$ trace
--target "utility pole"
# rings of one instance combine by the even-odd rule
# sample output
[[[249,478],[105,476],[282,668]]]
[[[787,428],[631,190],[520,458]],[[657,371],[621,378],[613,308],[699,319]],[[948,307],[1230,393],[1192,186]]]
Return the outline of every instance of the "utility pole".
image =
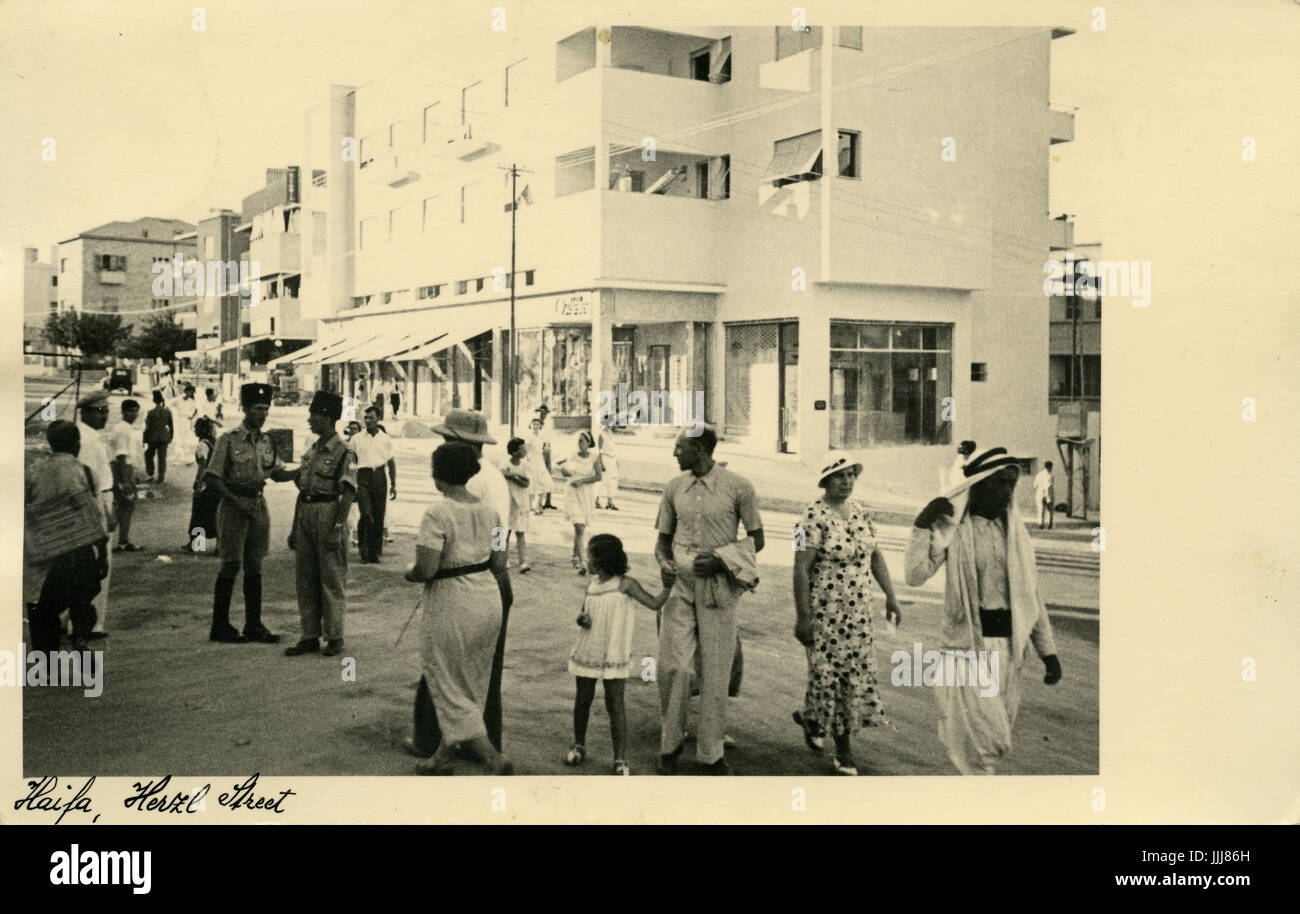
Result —
[[[510,388],[509,405],[510,416],[509,425],[511,437],[515,437],[517,410],[517,349],[515,273],[516,269],[516,226],[519,201],[517,189],[517,177],[520,172],[531,173],[526,169],[520,169],[514,162],[509,167],[499,166],[502,170],[509,170],[511,190],[511,220],[510,271],[508,283],[510,295],[510,317],[508,366]]]

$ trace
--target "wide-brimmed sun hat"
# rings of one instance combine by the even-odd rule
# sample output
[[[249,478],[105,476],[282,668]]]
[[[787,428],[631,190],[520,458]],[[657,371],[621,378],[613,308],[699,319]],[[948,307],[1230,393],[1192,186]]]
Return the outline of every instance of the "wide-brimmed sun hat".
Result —
[[[849,468],[854,469],[856,473],[860,474],[863,468],[863,464],[855,459],[848,451],[833,449],[826,454],[820,462],[817,480],[819,485],[828,477]]]
[[[1014,467],[1019,473],[1021,463],[1019,459],[1009,455],[1005,447],[994,447],[972,458],[962,468],[964,477],[944,491],[944,497],[951,498],[967,491],[977,483],[1009,467]]]
[[[463,409],[452,409],[443,417],[443,422],[432,427],[432,431],[444,437],[469,442],[495,445],[496,441],[487,432],[487,421],[481,414],[473,410]]]

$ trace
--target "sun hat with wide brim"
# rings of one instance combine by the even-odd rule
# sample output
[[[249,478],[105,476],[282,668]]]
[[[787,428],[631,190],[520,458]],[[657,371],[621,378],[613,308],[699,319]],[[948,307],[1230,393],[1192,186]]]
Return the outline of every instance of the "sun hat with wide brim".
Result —
[[[831,450],[823,458],[818,465],[819,467],[817,481],[819,485],[828,477],[846,469],[853,469],[859,475],[863,468],[863,464],[855,459],[849,452],[841,450]]]
[[[1019,473],[1021,466],[1021,460],[1007,454],[1007,448],[995,447],[982,453],[968,461],[962,468],[965,477],[946,488],[943,496],[950,499],[956,496],[967,492],[977,483],[1009,467],[1014,467]]]
[[[486,419],[477,411],[465,409],[451,409],[444,417],[443,422],[432,427],[432,431],[444,437],[473,443],[496,444],[496,440],[488,434]]]

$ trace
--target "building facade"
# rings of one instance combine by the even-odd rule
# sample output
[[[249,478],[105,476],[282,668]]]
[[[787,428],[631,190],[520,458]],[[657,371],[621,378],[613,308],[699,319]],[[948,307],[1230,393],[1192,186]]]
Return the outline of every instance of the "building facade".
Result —
[[[701,29],[692,33],[596,24],[546,41],[453,77],[421,57],[348,94],[355,119],[355,161],[334,163],[355,180],[352,295],[346,306],[322,315],[319,338],[297,364],[319,364],[319,382],[351,394],[360,379],[392,381],[420,415],[468,405],[508,424],[512,386],[519,423],[545,402],[560,427],[584,426],[623,390],[667,394],[660,422],[706,417],[734,447],[762,454],[816,456],[829,447],[864,449],[872,469],[923,467],[926,475],[962,437],[1038,458],[1054,422],[1043,410],[1049,325],[1041,278],[1052,248],[1070,245],[1070,224],[1049,214],[1048,146],[1073,138],[1073,115],[1049,106],[1050,43],[1068,30],[950,28]]]
[[[1101,244],[1078,244],[1052,254],[1060,265],[1061,283],[1053,286],[1049,302],[1049,364],[1048,411],[1055,421],[1056,449],[1060,458],[1052,462],[1059,502],[1067,502],[1077,514],[1084,505],[1093,512],[1100,509],[1102,306],[1103,298],[1101,283],[1108,271],[1097,267],[1105,262]]]
[[[170,311],[179,324],[189,327],[193,310],[192,296],[185,296],[182,289],[175,289],[171,295],[155,295],[154,281],[160,275],[154,266],[194,255],[194,242],[189,236],[196,227],[179,220],[147,217],[128,222],[122,221],[105,224],[58,243],[55,253],[58,285],[57,310],[123,312],[124,323],[134,324],[150,310]]]
[[[44,325],[50,314],[57,313],[58,299],[57,246],[50,249],[50,261],[44,263],[39,260],[39,249],[25,246],[23,254],[23,351],[53,351],[53,347],[45,341],[43,334]],[[30,355],[25,357],[26,363],[53,365],[57,358]]]

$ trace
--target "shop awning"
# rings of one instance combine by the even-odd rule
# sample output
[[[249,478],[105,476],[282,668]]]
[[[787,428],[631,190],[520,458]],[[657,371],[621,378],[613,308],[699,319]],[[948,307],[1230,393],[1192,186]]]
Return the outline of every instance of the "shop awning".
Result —
[[[805,179],[810,176],[820,176],[822,171],[821,157],[822,153],[821,130],[777,141],[775,147],[773,158],[762,181],[779,187]]]
[[[194,349],[196,350],[177,351],[172,354],[175,359],[193,359],[199,357],[204,350]]]
[[[320,360],[321,365],[340,364],[352,361],[352,353],[373,342],[379,337],[372,335],[350,338],[348,343],[335,349]]]
[[[348,351],[346,361],[355,363],[359,362],[397,360],[408,360],[407,352],[420,347],[434,340],[445,333],[433,333],[427,331],[416,333],[381,335],[363,346]]]
[[[226,351],[254,343],[263,340],[272,338],[272,334],[261,334],[227,341],[212,351]]]
[[[327,341],[318,341],[308,346],[275,358],[267,363],[268,368],[300,361],[307,361],[317,354],[334,347],[344,341],[337,339]]]
[[[449,348],[462,345],[465,341],[481,334],[488,328],[463,331],[451,331],[424,345],[402,354],[401,361],[428,359]]]

